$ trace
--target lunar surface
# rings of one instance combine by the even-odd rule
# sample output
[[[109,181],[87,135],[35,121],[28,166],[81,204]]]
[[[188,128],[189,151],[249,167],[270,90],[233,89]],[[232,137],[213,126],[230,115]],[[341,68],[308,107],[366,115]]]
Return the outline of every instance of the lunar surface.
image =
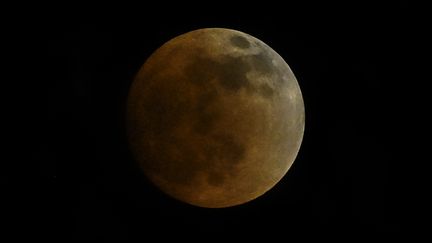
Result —
[[[297,156],[302,141],[304,130],[304,106],[301,91],[293,73],[285,61],[267,45],[258,39],[239,31],[219,28],[209,28],[192,31],[170,40],[153,53],[139,71],[130,89],[127,111],[127,128],[131,150],[149,180],[165,193],[181,201],[200,207],[217,208],[239,205],[257,198],[273,187],[287,172]]]

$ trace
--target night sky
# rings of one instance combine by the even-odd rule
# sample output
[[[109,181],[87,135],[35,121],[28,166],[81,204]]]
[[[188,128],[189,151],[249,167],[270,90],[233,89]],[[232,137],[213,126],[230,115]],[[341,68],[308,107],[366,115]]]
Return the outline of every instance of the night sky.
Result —
[[[306,5],[297,10],[275,5],[276,13],[264,9],[265,14],[239,13],[233,10],[220,13],[188,13],[171,15],[162,11],[155,13],[149,8],[140,14],[104,14],[100,17],[88,18],[58,14],[30,25],[22,34],[33,39],[27,59],[35,70],[33,82],[23,93],[32,99],[26,111],[31,120],[25,140],[30,149],[32,172],[21,174],[24,179],[19,183],[14,180],[19,173],[6,174],[2,179],[10,195],[24,198],[17,203],[10,201],[11,215],[17,206],[29,220],[21,220],[11,217],[11,227],[30,227],[33,235],[54,239],[61,243],[64,239],[127,240],[146,240],[150,236],[193,237],[200,234],[226,236],[232,234],[284,236],[287,240],[296,236],[346,236],[350,239],[358,236],[376,234],[389,235],[400,231],[398,187],[401,167],[396,161],[398,146],[395,119],[398,113],[395,67],[397,56],[398,6],[326,6],[330,12],[317,5],[312,13]],[[306,113],[305,134],[298,157],[285,177],[271,190],[257,199],[246,204],[224,209],[208,209],[192,206],[168,197],[150,184],[132,158],[127,143],[125,124],[125,109],[128,90],[135,74],[153,51],[167,41],[180,34],[203,27],[219,27],[236,29],[256,37],[265,42],[283,57],[295,74],[302,90]]]

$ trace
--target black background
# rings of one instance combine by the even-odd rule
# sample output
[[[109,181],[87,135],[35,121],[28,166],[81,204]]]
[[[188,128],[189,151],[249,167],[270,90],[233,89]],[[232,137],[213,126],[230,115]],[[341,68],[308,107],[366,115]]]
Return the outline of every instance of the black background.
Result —
[[[126,240],[145,240],[152,236],[193,237],[201,233],[211,236],[244,235],[250,236],[263,235],[290,237],[299,236],[345,236],[353,238],[374,234],[392,235],[401,231],[400,218],[399,178],[402,167],[397,163],[399,134],[396,133],[398,112],[403,106],[400,102],[400,87],[397,82],[399,34],[401,26],[398,4],[343,5],[333,4],[295,6],[284,3],[251,10],[182,11],[172,7],[173,13],[160,8],[143,8],[141,12],[112,12],[64,13],[60,11],[28,20],[26,29],[21,32],[22,40],[30,51],[24,55],[33,77],[22,93],[29,98],[25,116],[32,122],[26,125],[26,138],[24,143],[30,147],[31,172],[21,171],[4,175],[3,183],[8,186],[10,195],[23,200],[10,201],[11,213],[22,212],[24,218],[11,217],[12,228],[27,226],[34,235],[61,241],[65,239]],[[182,33],[203,27],[222,27],[240,30],[261,39],[281,55],[295,73],[303,93],[306,112],[306,125],[303,143],[297,159],[285,177],[268,193],[247,204],[225,209],[208,209],[191,206],[170,198],[151,185],[131,158],[125,134],[125,109],[128,90],[135,74],[153,51],[168,40]]]

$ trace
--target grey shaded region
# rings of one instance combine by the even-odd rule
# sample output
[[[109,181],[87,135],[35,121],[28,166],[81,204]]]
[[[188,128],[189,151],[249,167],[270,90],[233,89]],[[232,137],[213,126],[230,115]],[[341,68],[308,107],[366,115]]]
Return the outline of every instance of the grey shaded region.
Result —
[[[230,38],[231,43],[235,46],[244,49],[246,49],[250,47],[250,44],[248,40],[244,37],[239,35],[235,35]]]
[[[189,77],[190,82],[200,86],[208,85],[211,80],[217,80],[222,87],[231,92],[236,92],[241,89],[245,89],[249,92],[256,93],[266,98],[271,98],[276,91],[269,85],[262,85],[255,88],[247,76],[247,72],[255,71],[265,76],[272,76],[276,81],[277,85],[282,85],[284,81],[282,77],[281,71],[272,64],[272,58],[267,52],[261,52],[261,53],[236,57],[226,55],[220,58],[220,60],[214,60],[198,54],[191,63],[184,70],[186,77]]]

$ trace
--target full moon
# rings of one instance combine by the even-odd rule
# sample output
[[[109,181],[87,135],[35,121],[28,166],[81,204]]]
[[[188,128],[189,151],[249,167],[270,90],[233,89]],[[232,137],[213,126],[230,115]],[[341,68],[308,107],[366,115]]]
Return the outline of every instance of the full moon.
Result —
[[[270,47],[255,37],[239,31],[220,28],[206,28],[185,33],[170,40],[155,51],[147,60],[137,74],[130,88],[127,105],[127,130],[131,151],[148,179],[157,187],[170,196],[186,203],[201,207],[214,208],[230,207],[248,202],[262,195],[276,185],[287,172],[297,156],[303,137],[305,121],[304,103],[299,85],[288,64]]]

